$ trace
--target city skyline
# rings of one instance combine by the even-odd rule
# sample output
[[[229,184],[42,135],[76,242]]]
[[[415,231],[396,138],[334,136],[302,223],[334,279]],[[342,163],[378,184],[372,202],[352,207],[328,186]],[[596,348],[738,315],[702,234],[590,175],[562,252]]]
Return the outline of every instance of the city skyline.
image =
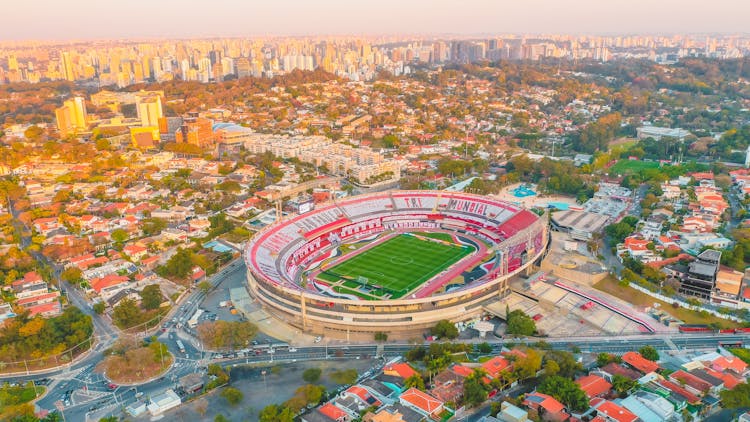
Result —
[[[140,0],[132,0],[126,7],[112,8],[91,0],[73,0],[64,4],[46,1],[31,1],[14,5],[12,9],[4,11],[4,24],[0,31],[0,39],[7,41],[36,40],[67,40],[133,38],[215,37],[286,35],[374,35],[390,33],[476,35],[511,33],[547,34],[552,33],[576,34],[747,33],[744,17],[750,13],[750,3],[734,0],[721,0],[712,3],[710,10],[699,0],[650,2],[643,0],[610,2],[605,6],[594,0],[503,2],[476,0],[462,3],[460,8],[448,0],[401,2],[387,0],[376,3],[349,3],[336,0],[328,0],[311,3],[288,0],[271,3],[247,3],[235,0],[219,0],[207,8],[194,1],[163,0],[157,3]]]

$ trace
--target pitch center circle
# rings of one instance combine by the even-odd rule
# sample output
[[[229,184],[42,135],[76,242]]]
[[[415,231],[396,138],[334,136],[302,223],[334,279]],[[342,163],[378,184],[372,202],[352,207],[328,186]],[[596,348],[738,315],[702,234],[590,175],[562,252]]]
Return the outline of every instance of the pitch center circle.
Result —
[[[413,258],[409,257],[404,257],[396,256],[390,258],[390,262],[394,264],[401,265],[406,265],[410,264],[414,262]]]

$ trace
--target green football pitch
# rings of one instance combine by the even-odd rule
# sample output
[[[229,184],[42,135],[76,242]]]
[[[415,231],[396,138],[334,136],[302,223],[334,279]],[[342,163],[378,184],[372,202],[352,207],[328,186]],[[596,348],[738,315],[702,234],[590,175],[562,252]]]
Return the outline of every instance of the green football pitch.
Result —
[[[474,247],[458,245],[435,239],[424,239],[408,234],[400,234],[357,255],[350,259],[324,271],[319,275],[320,279],[331,281],[344,279],[345,285],[350,286],[355,282],[366,289],[372,296],[382,296],[389,293],[391,298],[401,297],[474,251]]]

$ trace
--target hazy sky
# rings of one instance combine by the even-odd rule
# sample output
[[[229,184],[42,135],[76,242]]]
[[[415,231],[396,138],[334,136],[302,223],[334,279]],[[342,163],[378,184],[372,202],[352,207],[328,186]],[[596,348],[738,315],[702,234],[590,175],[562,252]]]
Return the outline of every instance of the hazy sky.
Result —
[[[468,34],[522,32],[529,33],[619,33],[750,32],[750,0],[382,0],[376,1],[354,0],[43,0],[0,0],[0,40],[150,37],[241,36],[273,34],[284,35],[411,33]]]

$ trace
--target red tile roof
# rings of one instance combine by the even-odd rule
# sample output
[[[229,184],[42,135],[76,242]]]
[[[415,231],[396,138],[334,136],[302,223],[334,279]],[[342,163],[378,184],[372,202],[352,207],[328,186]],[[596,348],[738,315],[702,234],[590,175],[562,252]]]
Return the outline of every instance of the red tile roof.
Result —
[[[61,304],[57,301],[53,301],[55,302],[45,303],[41,304],[32,306],[26,308],[29,312],[29,316],[32,317],[38,314],[43,314],[55,312],[61,312]]]
[[[598,412],[602,413],[611,419],[613,419],[619,422],[634,422],[639,419],[637,416],[625,408],[616,404],[613,402],[605,400],[599,404],[596,408]]]
[[[443,403],[439,400],[426,393],[423,392],[412,387],[400,395],[400,400],[407,402],[429,414],[433,414],[442,410]]]
[[[670,379],[680,381],[696,390],[701,392],[705,394],[712,388],[711,384],[694,375],[689,373],[681,370],[675,372],[670,375]]]
[[[606,394],[612,387],[612,386],[608,381],[601,377],[596,375],[587,375],[577,379],[576,382],[588,397],[591,398]]]
[[[494,378],[497,377],[500,372],[504,370],[510,366],[510,362],[502,356],[497,356],[481,364],[482,368],[486,371],[488,375]]]
[[[105,288],[118,285],[124,283],[128,282],[129,278],[125,276],[121,276],[114,274],[110,274],[103,277],[94,279],[91,281],[91,285],[94,290],[99,294]]]
[[[712,362],[712,366],[723,371],[726,370],[730,370],[738,374],[743,374],[748,370],[748,366],[745,362],[738,358],[733,356],[721,356]]]
[[[462,377],[467,377],[473,373],[473,369],[462,365],[454,365],[451,369],[453,372]]]
[[[535,392],[527,395],[524,401],[524,405],[535,408],[542,407],[548,412],[552,414],[556,414],[562,412],[565,406],[553,397],[539,392]]]
[[[341,420],[348,418],[347,413],[333,404],[329,402],[318,409],[320,413],[336,421]]]
[[[702,400],[684,388],[677,384],[667,380],[663,380],[659,381],[659,385],[685,398],[688,403],[698,403]]]
[[[410,366],[406,363],[397,363],[385,366],[383,372],[387,375],[397,376],[405,379],[411,376],[416,374],[416,371]]]
[[[640,353],[631,351],[626,353],[622,356],[622,360],[629,365],[634,368],[645,374],[653,372],[660,368],[658,364],[654,362],[644,358]]]

